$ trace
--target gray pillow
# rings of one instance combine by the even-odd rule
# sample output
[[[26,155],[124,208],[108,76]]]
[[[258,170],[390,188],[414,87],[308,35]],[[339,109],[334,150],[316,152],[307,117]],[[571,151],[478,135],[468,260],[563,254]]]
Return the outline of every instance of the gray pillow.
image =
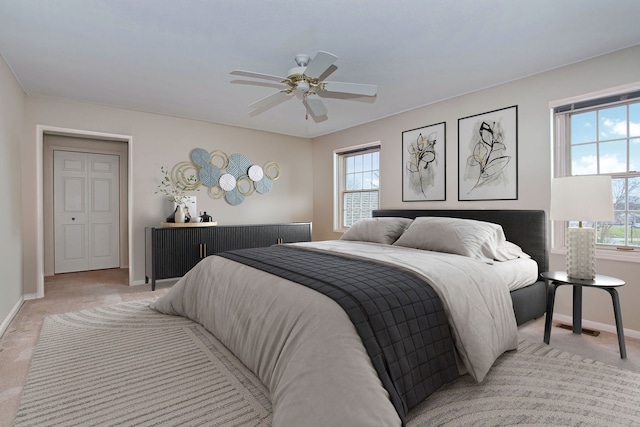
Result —
[[[379,218],[370,218],[360,220],[354,224],[341,236],[340,240],[360,241],[387,244],[393,244],[414,220],[396,217],[381,217]]]
[[[481,221],[456,218],[436,217],[420,217],[415,219],[406,231],[393,245],[456,254],[480,260],[491,264],[494,260],[503,261],[526,256],[517,245],[506,241],[502,227],[497,224]]]

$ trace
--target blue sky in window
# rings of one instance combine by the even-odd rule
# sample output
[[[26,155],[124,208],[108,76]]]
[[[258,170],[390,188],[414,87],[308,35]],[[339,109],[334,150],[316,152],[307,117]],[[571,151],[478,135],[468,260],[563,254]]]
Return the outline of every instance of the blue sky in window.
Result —
[[[596,143],[593,144],[589,144],[574,146],[571,149],[571,157],[572,161],[571,170],[571,175],[578,175],[597,174],[597,158]]]
[[[599,152],[600,160],[600,173],[622,173],[627,171],[627,166],[626,149],[627,139],[622,140],[612,141],[601,143]]]
[[[379,153],[375,152],[352,156],[347,158],[346,183],[346,190],[360,190],[375,189],[379,188]]]
[[[598,115],[600,123],[599,130],[599,140],[606,140],[618,138],[627,137],[627,125],[626,106],[622,106],[614,107],[600,110]]]
[[[600,169],[598,172],[598,157],[596,153],[596,144],[589,144],[574,146],[571,150],[572,166],[571,175],[585,175],[601,173],[627,172],[626,155],[626,141],[615,141],[600,144]],[[632,164],[640,164],[640,139],[635,145],[636,149],[631,153],[632,157]]]
[[[627,171],[627,106],[618,106],[599,110],[597,114],[595,111],[582,113],[573,115],[571,119],[572,169],[572,175],[625,172]],[[629,136],[640,136],[640,103],[636,103],[629,106]],[[640,139],[630,139],[629,144],[629,171],[640,170]],[[597,138],[600,143],[599,154],[595,144],[588,144],[596,141],[596,131],[598,132]],[[598,168],[598,153],[599,155],[599,171]],[[598,126],[595,125],[598,119]]]
[[[597,128],[596,123],[596,111],[577,114],[571,116],[571,145],[576,144],[595,141]]]

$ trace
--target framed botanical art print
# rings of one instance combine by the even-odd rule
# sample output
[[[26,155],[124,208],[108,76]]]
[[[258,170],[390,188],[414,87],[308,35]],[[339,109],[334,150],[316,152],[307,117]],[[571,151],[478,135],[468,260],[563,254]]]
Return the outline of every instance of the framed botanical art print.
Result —
[[[518,151],[517,106],[513,106],[459,119],[458,124],[458,152],[459,160],[458,200],[516,200],[518,196]]]
[[[446,124],[444,122],[402,132],[402,165],[403,169],[402,182],[402,189],[403,201],[442,201],[446,199],[445,193],[446,185],[445,162],[446,158]]]

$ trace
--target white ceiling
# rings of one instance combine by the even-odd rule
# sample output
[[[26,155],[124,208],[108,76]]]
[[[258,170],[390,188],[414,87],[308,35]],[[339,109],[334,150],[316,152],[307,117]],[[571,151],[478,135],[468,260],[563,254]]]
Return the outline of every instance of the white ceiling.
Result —
[[[640,44],[640,0],[418,0],[414,1],[368,0],[262,0],[0,0],[0,51],[27,94],[60,98],[238,126],[303,137],[316,137],[460,95],[631,46]],[[288,99],[258,114],[249,114],[248,105],[276,91],[273,83],[229,76],[234,68],[282,76],[295,65],[294,56],[299,53],[314,55],[320,49],[337,55],[336,68],[328,80],[379,85],[376,98],[341,98],[325,95],[323,101],[329,112],[325,121],[305,120],[305,109],[300,99]]]

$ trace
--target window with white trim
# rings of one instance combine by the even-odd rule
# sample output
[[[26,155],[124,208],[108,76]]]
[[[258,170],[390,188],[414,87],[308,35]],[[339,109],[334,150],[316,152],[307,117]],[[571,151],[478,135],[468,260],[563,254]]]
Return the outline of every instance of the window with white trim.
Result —
[[[347,148],[335,152],[335,204],[334,229],[343,230],[348,228],[360,219],[371,217],[371,212],[379,207],[379,164],[380,144]]]
[[[612,179],[612,187],[615,218],[613,222],[598,222],[585,225],[596,228],[596,243],[602,248],[640,251],[640,91],[578,102],[554,108],[555,126],[556,176],[593,175],[610,175]],[[558,230],[554,237],[556,242],[564,242],[564,230]]]

